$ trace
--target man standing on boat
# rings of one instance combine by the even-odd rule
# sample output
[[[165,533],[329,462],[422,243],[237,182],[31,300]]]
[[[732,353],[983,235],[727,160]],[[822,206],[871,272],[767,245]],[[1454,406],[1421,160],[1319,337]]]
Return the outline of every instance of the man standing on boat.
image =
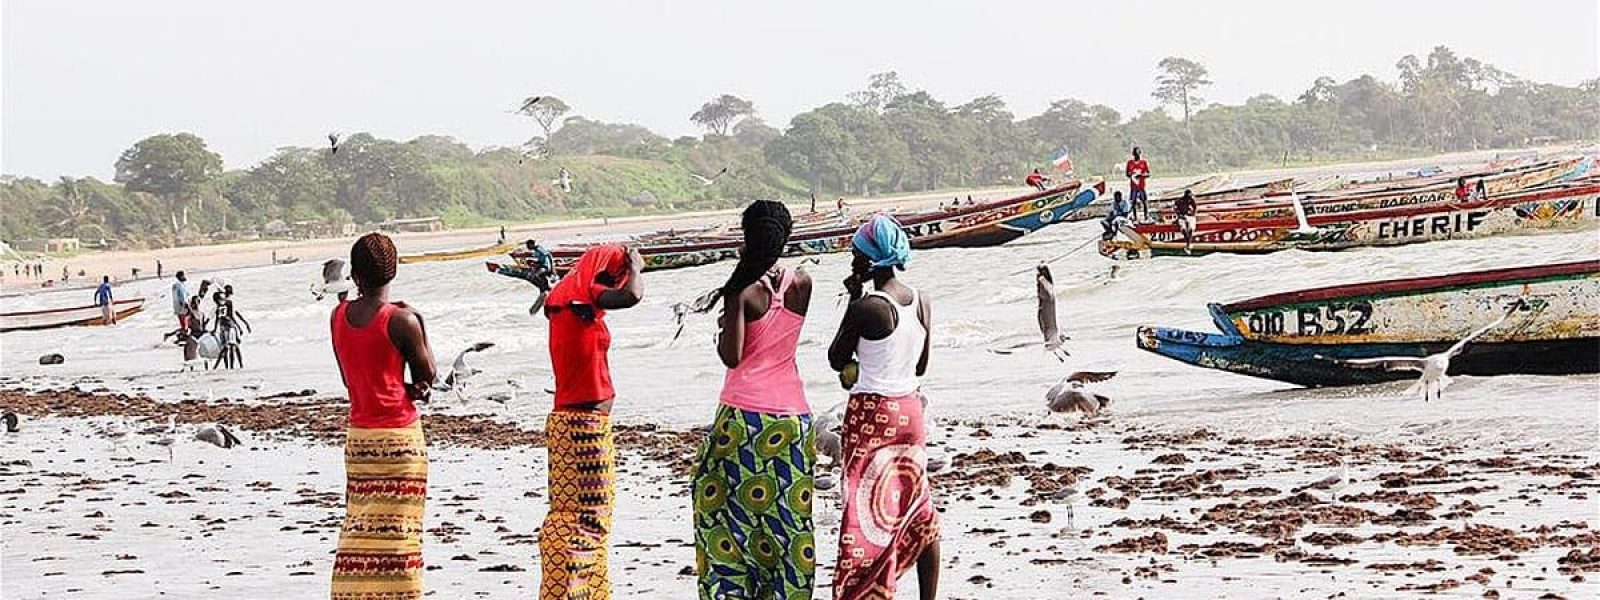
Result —
[[[1183,194],[1174,204],[1175,217],[1179,231],[1184,235],[1185,243],[1185,254],[1191,253],[1192,243],[1196,225],[1197,206],[1191,190],[1186,189]]]
[[[1042,174],[1036,167],[1025,179],[1026,184],[1040,191],[1044,191],[1048,189],[1049,179]]]
[[[115,325],[115,311],[113,305],[113,299],[112,288],[109,276],[103,276],[102,282],[98,287],[95,294],[96,305],[100,306],[104,325]]]
[[[1141,206],[1148,221],[1150,216],[1146,191],[1146,181],[1150,173],[1149,163],[1142,159],[1140,147],[1132,147],[1132,158],[1125,163],[1125,174],[1129,180],[1129,199],[1133,210],[1132,215],[1137,222]]]

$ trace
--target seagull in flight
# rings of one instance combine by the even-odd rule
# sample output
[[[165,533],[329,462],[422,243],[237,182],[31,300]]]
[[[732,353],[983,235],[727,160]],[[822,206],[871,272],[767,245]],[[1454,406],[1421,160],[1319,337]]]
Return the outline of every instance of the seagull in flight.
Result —
[[[338,153],[341,136],[339,132],[330,132],[327,137],[330,145],[330,154],[334,154]]]
[[[1297,222],[1297,228],[1291,232],[1298,235],[1314,235],[1324,231],[1318,227],[1314,227],[1309,224],[1306,210],[1297,193],[1291,188],[1291,196],[1290,200],[1295,211]]]
[[[698,174],[691,172],[690,176],[699,182],[703,186],[711,186],[722,176],[728,172],[728,168],[724,167],[719,172],[708,178]]]
[[[1327,360],[1345,367],[1364,369],[1379,369],[1387,371],[1412,371],[1421,373],[1418,381],[1404,392],[1407,396],[1420,392],[1424,401],[1442,398],[1442,392],[1451,382],[1448,372],[1451,359],[1461,354],[1467,345],[1504,323],[1514,311],[1524,307],[1525,303],[1520,300],[1514,303],[1495,321],[1474,331],[1442,352],[1422,357],[1392,356],[1352,359],[1329,358],[1322,355],[1314,355],[1320,359]]]
[[[1046,402],[1050,413],[1080,412],[1086,415],[1094,415],[1111,404],[1111,398],[1087,390],[1084,384],[1103,382],[1116,376],[1117,372],[1074,372],[1059,381],[1046,392]]]
[[[335,258],[323,263],[322,282],[311,286],[311,294],[319,301],[328,294],[343,295],[354,289],[354,285],[350,280],[346,270],[346,264],[344,260]]]
[[[462,404],[466,403],[467,399],[466,395],[467,380],[482,371],[468,364],[467,355],[476,352],[480,352],[494,346],[492,342],[479,342],[467,348],[458,354],[453,362],[452,371],[445,377],[441,386],[436,387],[442,391],[454,391]]]
[[[1047,264],[1041,263],[1037,268],[1036,278],[1038,302],[1038,311],[1037,318],[1045,348],[1062,363],[1069,354],[1062,346],[1070,338],[1059,330],[1056,307],[1057,299],[1053,283],[1053,277]]]

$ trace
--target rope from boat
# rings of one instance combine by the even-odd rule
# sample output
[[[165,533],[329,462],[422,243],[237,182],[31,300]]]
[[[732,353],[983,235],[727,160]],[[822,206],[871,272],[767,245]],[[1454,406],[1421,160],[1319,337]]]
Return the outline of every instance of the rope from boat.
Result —
[[[1092,237],[1083,243],[1073,248],[1062,254],[1043,261],[1041,264],[1047,264],[1056,262],[1074,254],[1091,244],[1101,240],[1097,237]],[[1023,274],[1034,271],[1037,267],[1031,267],[1011,273],[1013,276]]]

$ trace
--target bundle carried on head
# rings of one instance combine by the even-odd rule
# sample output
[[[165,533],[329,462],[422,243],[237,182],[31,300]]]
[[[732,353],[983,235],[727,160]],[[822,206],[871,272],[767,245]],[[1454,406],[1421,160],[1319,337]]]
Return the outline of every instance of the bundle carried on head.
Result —
[[[720,298],[736,295],[749,285],[756,282],[777,263],[784,253],[792,228],[792,218],[786,206],[781,202],[759,199],[747,207],[743,213],[741,223],[744,239],[744,246],[734,270],[724,285],[701,295],[689,305],[693,311],[702,313],[710,311]]]
[[[381,233],[373,232],[362,236],[352,245],[350,257],[351,275],[361,287],[370,288],[382,287],[392,281],[397,273],[398,255],[392,240]]]

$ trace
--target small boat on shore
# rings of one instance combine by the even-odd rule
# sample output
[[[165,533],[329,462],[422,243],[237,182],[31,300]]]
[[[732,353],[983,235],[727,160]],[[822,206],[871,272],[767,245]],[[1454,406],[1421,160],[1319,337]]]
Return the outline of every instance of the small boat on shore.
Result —
[[[910,238],[912,247],[919,249],[950,247],[983,247],[1000,245],[1050,225],[1068,220],[1069,216],[1098,199],[1104,191],[1104,181],[1095,181],[1089,184],[1075,180],[1052,189],[974,205],[895,214]],[[637,245],[647,271],[698,266],[736,258],[743,239],[730,235],[667,243]],[[855,220],[792,233],[785,256],[800,256],[847,251],[858,224]],[[587,248],[587,244],[554,247],[551,252],[557,272],[565,273]]]
[[[71,326],[98,326],[105,325],[100,305],[90,305],[77,307],[0,313],[0,332],[47,329]],[[139,313],[144,307],[145,299],[140,297],[128,299],[114,300],[113,307],[118,320]]]
[[[1569,263],[1490,270],[1326,287],[1264,296],[1230,304],[1208,305],[1217,333],[1148,326],[1138,328],[1136,343],[1141,349],[1193,365],[1308,386],[1357,385],[1408,378],[1408,373],[1345,367],[1334,360],[1386,356],[1420,357],[1443,351],[1475,329],[1496,321],[1510,306],[1522,305],[1501,325],[1469,345],[1451,363],[1451,375],[1545,374],[1560,375],[1600,372],[1600,308],[1592,300],[1600,295],[1600,259]]]
[[[1101,255],[1118,260],[1168,256],[1198,256],[1214,253],[1260,254],[1292,249],[1326,251],[1368,246],[1393,246],[1444,240],[1593,229],[1600,225],[1597,205],[1600,201],[1600,178],[1592,175],[1577,181],[1553,184],[1508,195],[1460,203],[1449,201],[1306,215],[1303,224],[1297,216],[1231,221],[1198,221],[1192,244],[1187,244],[1175,223],[1165,223],[1123,227],[1120,238],[1100,242]]]
[[[427,252],[401,255],[398,259],[399,263],[406,264],[460,260],[464,259],[481,258],[506,254],[517,248],[518,244],[513,242],[506,242],[483,247],[464,249]]]

